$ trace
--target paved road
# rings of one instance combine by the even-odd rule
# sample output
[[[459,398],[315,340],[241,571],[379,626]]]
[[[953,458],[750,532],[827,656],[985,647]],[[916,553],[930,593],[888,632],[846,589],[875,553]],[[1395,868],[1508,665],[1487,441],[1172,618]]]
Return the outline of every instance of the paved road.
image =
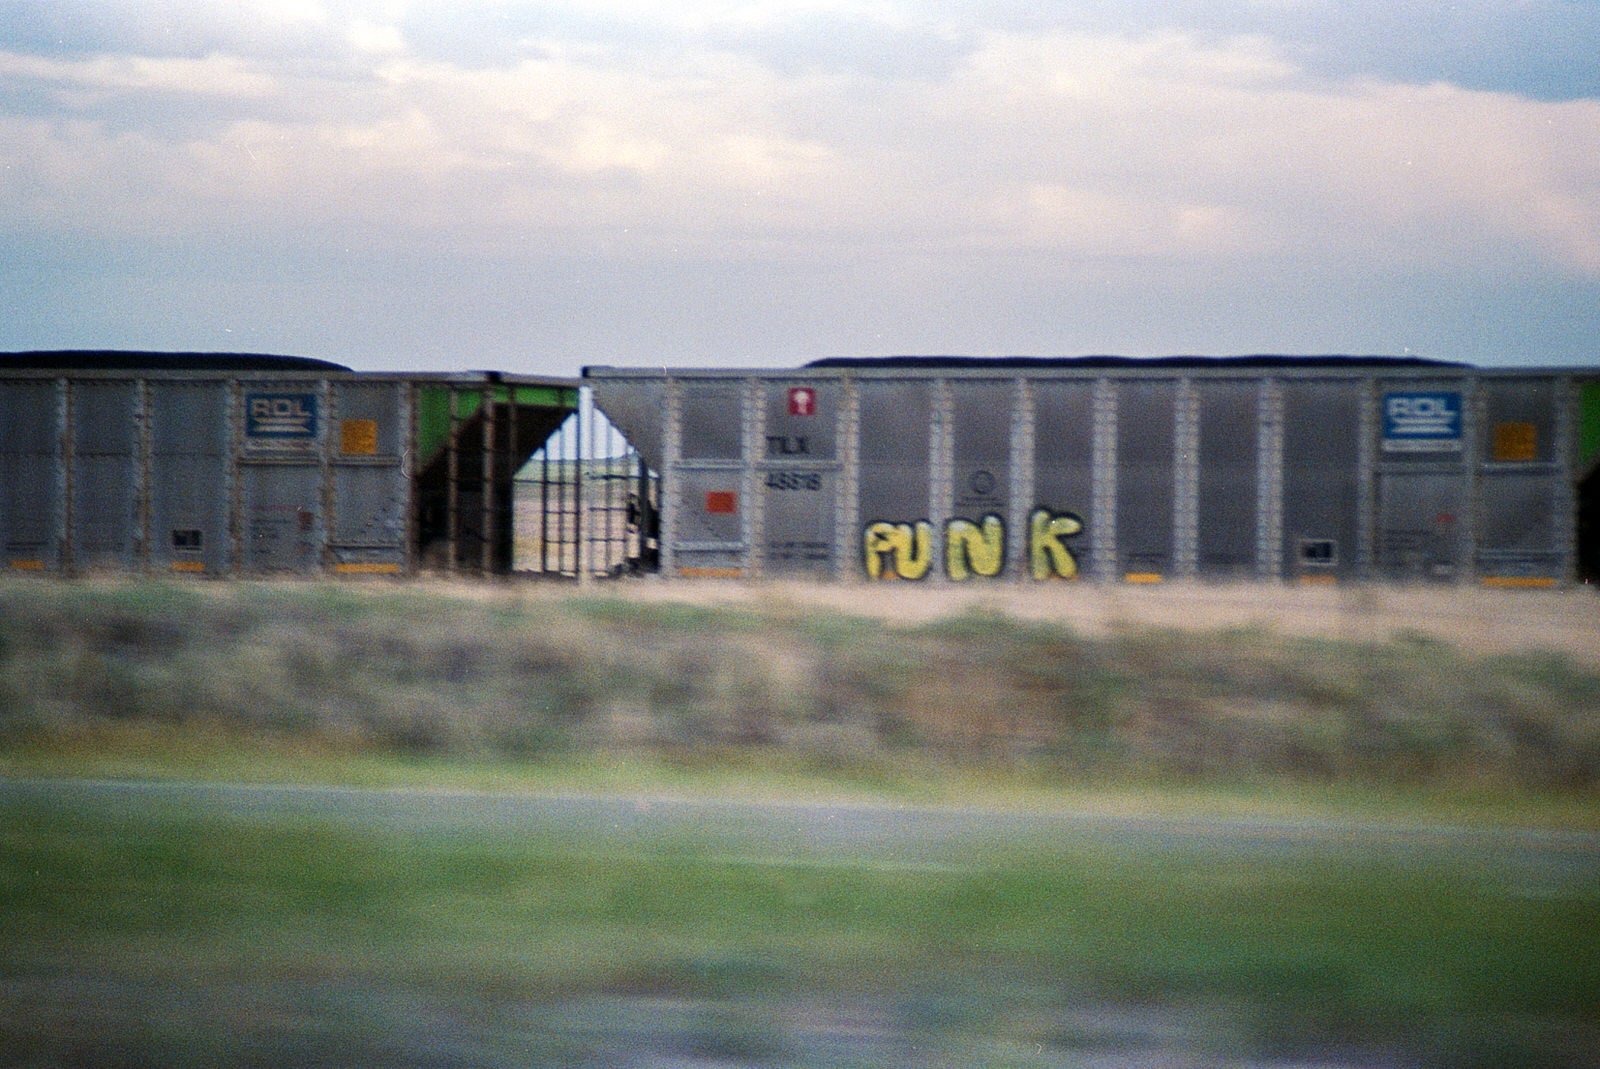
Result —
[[[29,801],[115,812],[132,806],[263,822],[305,817],[404,833],[450,832],[494,836],[549,836],[598,849],[623,848],[653,841],[698,840],[766,863],[820,863],[944,867],[1024,849],[1059,847],[1191,851],[1242,856],[1358,852],[1364,857],[1431,858],[1486,865],[1547,880],[1600,880],[1600,833],[1568,831],[1324,821],[1191,818],[860,803],[691,800],[620,796],[530,795],[462,791],[59,780],[0,780],[0,805]]]

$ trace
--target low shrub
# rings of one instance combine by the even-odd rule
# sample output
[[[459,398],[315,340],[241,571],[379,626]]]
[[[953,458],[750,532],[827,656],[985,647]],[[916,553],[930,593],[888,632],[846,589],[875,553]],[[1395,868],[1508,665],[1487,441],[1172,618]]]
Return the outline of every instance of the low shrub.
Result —
[[[58,582],[0,581],[0,743],[111,721],[207,726],[274,736],[334,737],[385,752],[533,757],[556,751],[788,751],[801,760],[872,763],[899,753],[957,765],[1045,768],[1078,778],[1127,773],[1186,778],[1343,779],[1397,785],[1460,783],[1565,791],[1600,788],[1600,673],[1555,655],[1481,656],[1408,634],[1380,644],[1292,638],[1261,628],[1213,632],[1123,628],[1101,638],[983,610],[908,628],[778,601],[765,611],[510,588],[492,590],[301,583],[182,584],[110,579]]]

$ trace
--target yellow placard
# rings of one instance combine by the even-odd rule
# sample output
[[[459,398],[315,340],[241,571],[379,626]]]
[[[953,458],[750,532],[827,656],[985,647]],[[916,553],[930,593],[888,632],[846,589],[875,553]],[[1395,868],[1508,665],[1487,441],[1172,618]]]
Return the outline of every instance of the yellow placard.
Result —
[[[1494,424],[1492,436],[1492,460],[1506,462],[1524,462],[1537,460],[1537,429],[1535,424],[1527,422],[1503,422]]]
[[[367,456],[376,455],[378,448],[378,421],[370,419],[343,419],[341,423],[341,452],[346,455],[356,455]]]
[[[1493,588],[1547,589],[1557,586],[1557,581],[1554,577],[1542,576],[1491,576],[1482,579],[1482,586]]]

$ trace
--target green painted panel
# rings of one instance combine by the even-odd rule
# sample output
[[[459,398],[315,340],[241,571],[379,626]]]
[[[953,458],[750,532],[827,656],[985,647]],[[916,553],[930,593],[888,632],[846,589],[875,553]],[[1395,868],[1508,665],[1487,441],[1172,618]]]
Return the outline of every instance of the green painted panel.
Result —
[[[452,387],[444,385],[428,385],[418,388],[417,443],[419,460],[425,466],[447,445],[451,423],[450,402]],[[553,386],[518,386],[513,388],[498,384],[486,390],[496,402],[508,402],[514,394],[518,407],[539,408],[556,408],[570,413],[578,407],[579,393],[578,389]],[[455,391],[458,395],[456,417],[463,422],[470,420],[481,408],[484,389],[456,386]]]
[[[448,442],[451,421],[450,404],[451,386],[424,386],[418,392],[418,453],[421,464],[428,464]],[[476,413],[482,402],[476,391],[456,391],[460,393],[457,403],[457,419],[466,420]]]
[[[1585,471],[1600,458],[1600,380],[1583,381],[1580,391],[1579,466],[1581,471]]]
[[[515,389],[517,403],[521,405],[572,410],[578,408],[578,389],[549,386],[520,386]]]

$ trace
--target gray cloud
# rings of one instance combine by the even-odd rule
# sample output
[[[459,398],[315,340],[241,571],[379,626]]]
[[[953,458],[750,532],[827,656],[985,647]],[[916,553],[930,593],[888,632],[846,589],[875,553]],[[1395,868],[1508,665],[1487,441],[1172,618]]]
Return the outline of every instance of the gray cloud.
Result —
[[[336,58],[349,51],[343,42],[327,33],[329,24],[317,5],[276,4],[260,0],[221,4],[195,0],[138,0],[134,2],[82,2],[78,0],[12,0],[0,6],[0,39],[12,50],[62,56],[107,54],[197,58],[216,53],[290,61],[312,62]]]
[[[1032,33],[1057,31],[1139,35],[1164,30],[1184,31],[1213,42],[1251,35],[1266,37],[1310,73],[1339,79],[1363,76],[1412,84],[1445,82],[1476,90],[1512,93],[1546,101],[1600,97],[1600,5],[1588,0],[1419,0],[1399,4],[1389,0],[1088,0],[1070,3],[993,0],[978,7],[952,0],[924,7],[952,25]]]

